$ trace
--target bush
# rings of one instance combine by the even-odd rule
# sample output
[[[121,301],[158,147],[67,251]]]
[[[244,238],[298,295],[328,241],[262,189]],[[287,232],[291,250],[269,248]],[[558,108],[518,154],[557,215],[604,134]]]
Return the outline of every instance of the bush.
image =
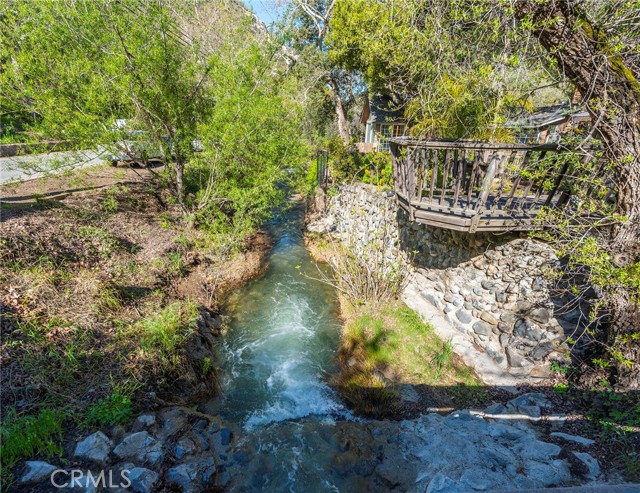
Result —
[[[325,281],[335,286],[354,305],[373,303],[381,303],[399,294],[404,286],[409,272],[404,268],[402,260],[391,260],[388,251],[389,247],[384,237],[371,239],[366,248],[357,248],[352,245],[340,246],[333,244],[334,251],[328,262],[332,268],[332,277],[328,278],[325,274]]]
[[[341,139],[337,138],[332,140],[328,144],[329,156],[329,166],[331,167],[334,179],[339,182],[350,181],[361,177],[364,170],[363,166],[362,159],[359,153],[344,145]]]
[[[391,155],[387,152],[373,152],[365,155],[362,159],[364,170],[362,176],[362,181],[373,185],[382,186],[389,186],[393,184],[393,176]]]

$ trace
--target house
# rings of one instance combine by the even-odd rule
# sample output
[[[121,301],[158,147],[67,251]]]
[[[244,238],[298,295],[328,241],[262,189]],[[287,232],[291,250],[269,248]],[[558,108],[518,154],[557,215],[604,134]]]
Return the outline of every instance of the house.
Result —
[[[367,98],[360,120],[361,123],[364,127],[364,134],[361,141],[357,145],[358,150],[362,153],[366,153],[376,151],[385,151],[389,152],[390,148],[388,139],[392,137],[399,137],[405,135],[406,125],[406,121],[403,117],[402,111],[396,108],[392,101],[387,97],[379,95],[375,95]]]
[[[578,107],[567,104],[560,104],[558,105],[543,107],[534,112],[508,122],[506,127],[515,129],[518,143],[527,144],[537,144],[556,143],[560,141],[562,135],[577,127],[582,123],[590,120],[590,116],[588,112]]]

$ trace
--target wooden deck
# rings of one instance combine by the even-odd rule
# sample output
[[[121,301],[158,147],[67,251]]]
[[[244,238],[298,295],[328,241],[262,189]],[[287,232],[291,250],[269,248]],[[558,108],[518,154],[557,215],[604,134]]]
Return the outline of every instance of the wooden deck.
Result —
[[[537,215],[544,207],[565,208],[570,202],[572,188],[568,175],[571,166],[569,160],[559,158],[561,153],[557,145],[493,144],[468,141],[434,140],[414,140],[406,138],[391,139],[395,189],[400,206],[409,213],[412,220],[429,225],[466,232],[531,230],[539,226],[534,222]]]

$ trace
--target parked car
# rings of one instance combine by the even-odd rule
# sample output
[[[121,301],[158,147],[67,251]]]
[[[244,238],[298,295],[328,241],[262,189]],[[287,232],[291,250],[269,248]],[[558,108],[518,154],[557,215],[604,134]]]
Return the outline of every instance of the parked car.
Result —
[[[155,142],[149,137],[149,133],[143,130],[130,130],[130,120],[122,119],[115,120],[114,131],[123,131],[125,138],[116,143],[115,149],[111,156],[111,164],[116,167],[120,162],[139,165],[145,167],[149,166],[153,162],[164,162],[166,157],[163,150],[162,146]],[[191,143],[193,152],[202,152],[204,149],[202,141],[198,139],[194,139]],[[174,145],[167,136],[166,143],[170,144],[164,148],[169,148],[173,158]]]
[[[127,138],[118,142],[115,151],[111,156],[111,162],[112,166],[117,166],[120,162],[147,167],[153,162],[164,162],[165,156],[160,145],[150,139],[147,132],[141,130],[138,130],[127,133]]]

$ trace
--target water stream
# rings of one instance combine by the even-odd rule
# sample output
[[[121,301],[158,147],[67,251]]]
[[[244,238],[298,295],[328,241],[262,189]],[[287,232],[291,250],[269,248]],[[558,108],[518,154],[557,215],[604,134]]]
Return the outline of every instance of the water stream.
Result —
[[[303,245],[301,230],[302,209],[297,207],[281,215],[274,223],[272,229],[276,242],[268,260],[269,266],[267,273],[238,291],[228,301],[226,313],[230,318],[230,330],[225,337],[221,353],[223,376],[221,397],[203,407],[207,412],[217,415],[239,430],[239,450],[244,446],[247,460],[240,477],[234,472],[230,490],[250,491],[344,491],[341,478],[331,478],[331,464],[342,451],[339,435],[345,425],[351,427],[357,424],[326,382],[328,374],[335,370],[340,331],[334,288],[318,280],[318,269]]]

